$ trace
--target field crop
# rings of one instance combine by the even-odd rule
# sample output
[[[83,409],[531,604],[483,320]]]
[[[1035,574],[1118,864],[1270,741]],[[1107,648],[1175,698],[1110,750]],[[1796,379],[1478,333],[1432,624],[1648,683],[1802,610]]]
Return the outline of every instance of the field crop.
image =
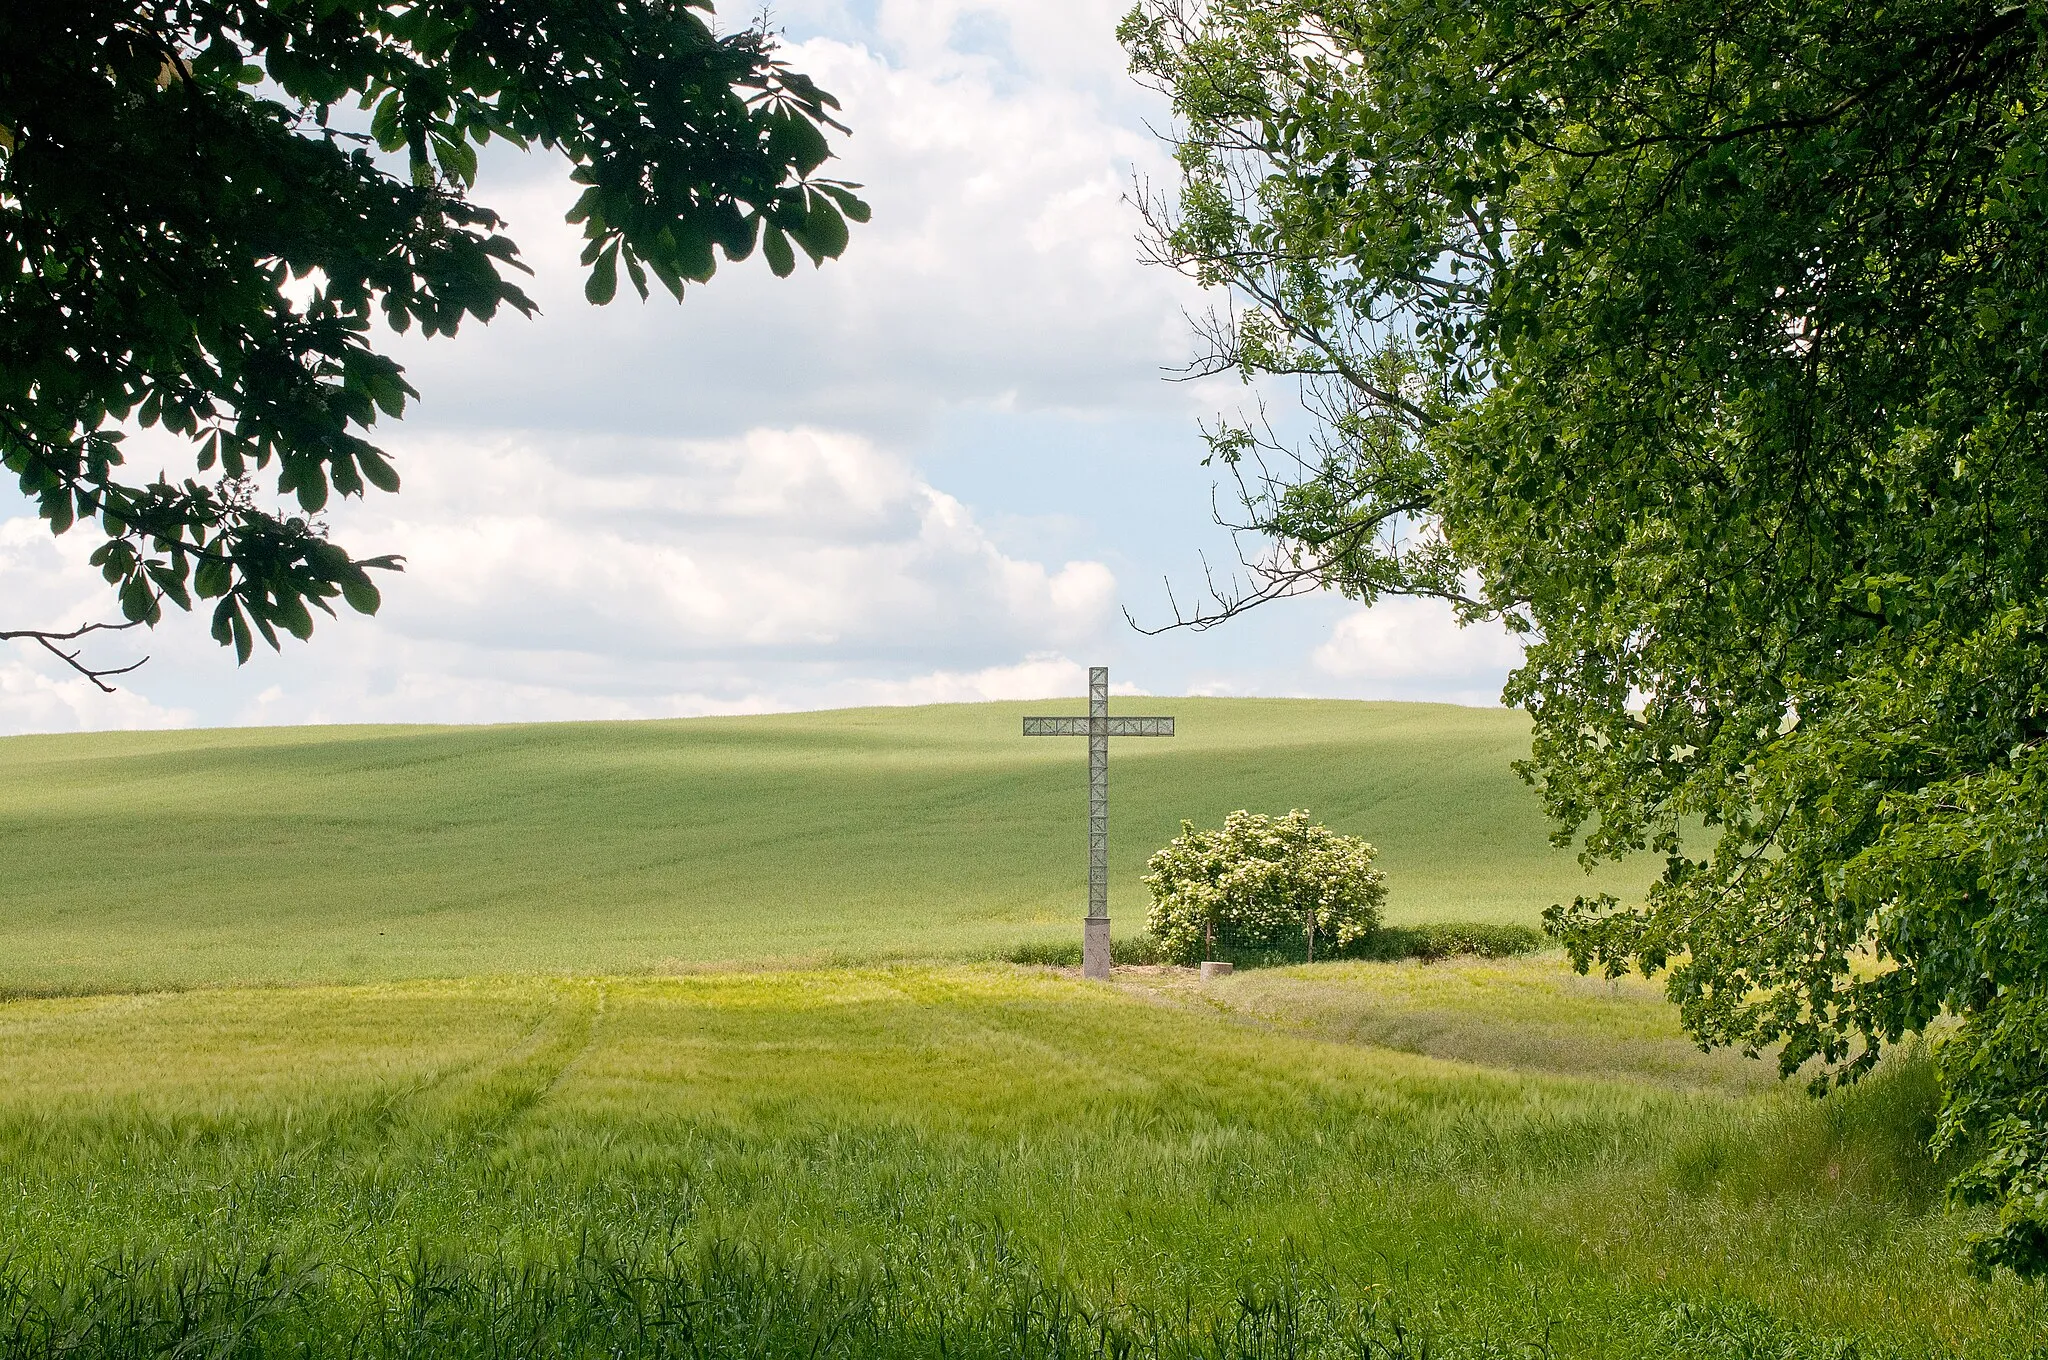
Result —
[[[1964,1277],[1953,1250],[1965,1222],[1943,1209],[1922,1143],[1932,1095],[1925,1061],[1905,1060],[1850,1096],[1822,1103],[1763,1086],[1739,1059],[1684,1055],[1665,1005],[1644,988],[1576,980],[1551,960],[1317,966],[1254,974],[1203,990],[1176,970],[1135,971],[1109,989],[1046,970],[995,965],[226,991],[17,1001],[0,1008],[0,1218],[18,1349],[73,1338],[209,1336],[255,1353],[387,1353],[547,1341],[558,1351],[618,1342],[635,1298],[644,1353],[747,1353],[744,1337],[776,1338],[762,1353],[1089,1353],[1113,1336],[1177,1354],[1315,1353],[1797,1355],[2024,1355],[2048,1316],[2036,1291]],[[1396,1024],[1356,1043],[1357,1016],[1459,1016],[1453,1028]]]
[[[533,971],[624,973],[733,961],[837,962],[1002,956],[1021,943],[1074,940],[1085,899],[1085,742],[1021,738],[1021,714],[1078,708],[1059,700],[726,719],[473,728],[292,728],[0,739],[0,850],[8,866],[5,913],[0,913],[0,993],[276,982],[351,982]],[[1548,847],[1537,801],[1508,768],[1526,748],[1527,721],[1518,713],[1439,706],[1311,701],[1118,699],[1123,711],[1164,708],[1180,718],[1175,739],[1119,742],[1112,756],[1112,911],[1121,935],[1144,930],[1143,861],[1188,819],[1216,825],[1229,810],[1309,808],[1334,828],[1375,842],[1391,884],[1387,919],[1534,921],[1542,907],[1590,888],[1570,855]],[[1602,873],[1589,886],[1638,891],[1645,869]]]
[[[1573,977],[1556,956],[1265,967],[1203,985],[1182,969],[1124,968],[1110,987],[994,957],[1074,940],[1083,782],[1079,744],[1019,739],[1016,718],[1037,703],[685,722],[481,729],[307,729],[14,739],[0,743],[0,840],[10,865],[0,943],[0,1358],[590,1356],[1655,1357],[1734,1360],[1964,1356],[2042,1360],[2048,1304],[2039,1288],[1966,1276],[1958,1248],[1982,1219],[1948,1205],[1926,1143],[1938,1094],[1926,1052],[1902,1050],[1860,1087],[1819,1102],[1774,1081],[1767,1065],[1690,1046],[1654,984]],[[1395,922],[1518,921],[1588,886],[1506,768],[1527,731],[1518,715],[1422,706],[1170,700],[1184,734],[1112,756],[1116,911],[1126,936],[1142,922],[1141,860],[1186,818],[1303,806],[1382,847]],[[1591,884],[1628,892],[1635,869]]]

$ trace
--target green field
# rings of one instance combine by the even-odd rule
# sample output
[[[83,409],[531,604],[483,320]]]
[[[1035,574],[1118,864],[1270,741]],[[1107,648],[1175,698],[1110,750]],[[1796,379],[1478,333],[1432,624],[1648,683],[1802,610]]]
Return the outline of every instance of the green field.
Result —
[[[1773,1081],[1768,1065],[1692,1047],[1655,985],[1576,978],[1555,957],[1263,968],[1205,985],[1180,969],[1124,969],[1110,986],[990,958],[1020,941],[1074,934],[1081,750],[1016,737],[1018,704],[694,722],[478,729],[329,729],[16,739],[0,743],[9,888],[0,933],[0,1046],[0,1356],[769,1356],[1534,1357],[2034,1357],[2048,1353],[2043,1290],[1964,1274],[1958,1248],[1981,1219],[1947,1205],[1926,1142],[1938,1094],[1927,1054],[1904,1051],[1859,1088],[1818,1102]],[[1525,730],[1514,714],[1415,706],[1174,700],[1184,736],[1115,753],[1119,911],[1138,924],[1137,863],[1183,817],[1304,805],[1384,848],[1396,919],[1522,919],[1584,883],[1506,769]]]
[[[997,956],[1022,941],[1076,938],[1085,902],[1085,742],[1020,737],[1023,713],[1076,707],[1052,701],[677,721],[470,728],[297,728],[19,738],[0,741],[0,850],[8,867],[7,909],[0,923],[0,993],[261,982],[352,982],[526,971],[635,972],[723,962],[840,962]],[[1188,819],[1212,825],[1236,807],[1278,813],[1298,806],[1379,846],[1390,887],[1389,920],[1534,921],[1543,906],[1598,886],[1629,892],[1647,871],[1584,876],[1571,854],[1550,848],[1537,800],[1508,767],[1526,748],[1526,720],[1515,712],[1406,704],[1181,699],[1141,701],[1177,714],[1178,737],[1112,743],[1112,914],[1122,935],[1144,930],[1143,861]]]

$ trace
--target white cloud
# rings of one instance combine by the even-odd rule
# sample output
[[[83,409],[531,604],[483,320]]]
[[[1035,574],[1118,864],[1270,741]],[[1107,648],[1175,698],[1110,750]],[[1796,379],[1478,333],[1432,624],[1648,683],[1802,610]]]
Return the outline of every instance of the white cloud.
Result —
[[[98,730],[160,729],[190,726],[194,716],[190,710],[163,708],[126,689],[108,696],[82,678],[69,677],[59,663],[47,662],[40,668],[30,660],[15,658],[0,661],[0,733],[43,733]]]
[[[76,552],[71,552],[51,536],[46,525],[30,514],[21,514],[0,522],[0,579],[6,582],[5,598],[14,603],[4,626],[61,629],[100,619],[107,606],[107,589],[98,572],[88,567]],[[31,611],[24,615],[14,613],[24,609]]]
[[[382,578],[386,606],[375,619],[322,619],[313,640],[235,671],[195,620],[174,616],[145,641],[159,652],[116,704],[77,694],[19,663],[0,684],[0,728],[19,730],[190,722],[193,713],[162,698],[203,676],[212,719],[251,723],[385,720],[474,721],[669,716],[1080,690],[1077,667],[1053,654],[1100,639],[1114,619],[1115,577],[1100,561],[1037,562],[1003,551],[964,504],[929,485],[905,459],[860,436],[822,430],[762,430],[727,440],[433,435],[395,446],[407,489],[342,508],[336,536],[359,554],[394,552],[408,559],[405,573]],[[0,524],[0,582],[11,598],[75,599],[82,618],[106,608],[104,586],[78,561],[86,536],[57,541],[28,517]]]
[[[1377,697],[1442,697],[1464,703],[1496,703],[1507,672],[1521,661],[1521,648],[1503,626],[1490,621],[1459,627],[1450,604],[1437,600],[1387,596],[1371,607],[1356,610],[1337,622],[1328,641],[1314,651],[1312,661],[1318,671],[1369,690]]]
[[[900,681],[865,681],[845,688],[847,703],[897,705],[1043,699],[1053,702],[1085,698],[1088,684],[1087,666],[1060,653],[1035,653],[1019,663],[988,667],[972,672],[938,671]],[[1120,696],[1142,696],[1148,692],[1134,685],[1116,681],[1110,692]]]
[[[270,686],[230,716],[234,725],[369,722],[492,723],[695,717],[779,711],[806,706],[760,693],[663,689],[659,670],[623,680],[581,663],[585,658],[493,651],[457,645],[413,641],[375,632],[375,625],[341,624],[357,643],[344,664],[313,668],[297,664],[294,684]]]
[[[786,659],[829,650],[837,659],[901,653],[969,658],[1083,641],[1101,632],[1113,612],[1115,578],[1100,562],[1071,561],[1054,567],[1005,555],[960,502],[928,485],[906,461],[858,436],[814,430],[754,430],[734,440],[543,439],[514,434],[483,441],[436,438],[405,445],[400,462],[409,480],[384,521],[351,524],[348,542],[408,557],[406,576],[390,583],[390,626],[410,636],[538,651],[583,651],[627,660],[763,653]]]
[[[781,0],[776,7],[799,40],[784,55],[841,97],[852,134],[831,171],[863,182],[876,213],[841,260],[776,281],[756,258],[673,301],[586,306],[561,165],[492,150],[479,197],[510,216],[545,314],[530,323],[511,315],[450,340],[397,342],[423,403],[379,435],[400,461],[405,492],[332,507],[335,538],[357,553],[402,552],[410,560],[377,619],[321,619],[313,641],[239,667],[207,637],[203,615],[96,644],[95,660],[154,659],[110,700],[18,646],[0,653],[0,731],[199,722],[492,721],[733,713],[834,705],[1082,695],[1085,659],[1159,691],[1416,694],[1490,701],[1503,661],[1474,652],[1446,617],[1412,619],[1392,639],[1347,619],[1317,652],[1336,603],[1299,600],[1213,634],[1138,639],[1117,618],[1119,581],[1185,580],[1206,523],[1194,417],[1235,403],[1235,391],[1159,381],[1186,354],[1189,284],[1137,262],[1127,189],[1133,173],[1171,180],[1172,165],[1144,123],[1165,110],[1128,80],[1112,32],[1127,0]],[[54,544],[17,499],[22,518],[0,522],[0,586],[7,622],[74,623],[109,615],[111,597],[85,562],[87,530]],[[141,438],[128,446],[139,465],[175,467],[186,455]],[[1130,602],[1150,622],[1158,612],[1155,587]],[[1396,643],[1411,669],[1385,670]]]
[[[1135,215],[1123,199],[1133,173],[1168,175],[1172,166],[1138,114],[1140,92],[1122,76],[1113,4],[1086,5],[884,4],[874,24],[842,37],[814,37],[785,49],[786,59],[840,97],[851,136],[835,139],[842,156],[827,172],[860,182],[875,211],[842,258],[776,281],[757,256],[690,290],[680,307],[660,291],[644,305],[627,291],[609,307],[584,303],[577,233],[561,219],[575,192],[558,161],[512,154],[487,157],[478,197],[504,213],[537,276],[528,286],[544,314],[531,322],[508,316],[449,341],[405,340],[399,350],[424,398],[420,416],[437,424],[471,424],[483,411],[494,425],[730,434],[751,426],[813,424],[893,436],[923,432],[945,408],[1083,411],[1154,409],[1190,416],[1192,394],[1159,381],[1159,369],[1184,357],[1189,284],[1136,262]],[[948,43],[984,30],[1006,34],[1004,58],[962,51]]]

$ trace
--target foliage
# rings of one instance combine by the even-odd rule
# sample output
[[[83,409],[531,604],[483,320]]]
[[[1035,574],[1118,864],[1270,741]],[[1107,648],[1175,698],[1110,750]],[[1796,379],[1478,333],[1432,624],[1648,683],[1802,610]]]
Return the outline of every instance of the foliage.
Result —
[[[1298,938],[1306,948],[1336,954],[1368,937],[1376,930],[1386,897],[1385,876],[1373,867],[1376,849],[1359,838],[1341,835],[1312,820],[1307,810],[1295,809],[1279,819],[1243,810],[1230,813],[1219,830],[1199,829],[1184,819],[1179,835],[1148,859],[1144,882],[1154,898],[1147,920],[1167,959],[1185,964],[1220,955],[1205,954],[1211,931],[1218,950],[1289,949]]]
[[[1418,959],[1428,961],[1460,956],[1502,958],[1522,956],[1536,952],[1544,943],[1544,935],[1531,927],[1509,923],[1469,922],[1443,922],[1408,925],[1382,925],[1350,952],[1353,957],[1377,960]]]
[[[246,661],[255,638],[310,635],[313,608],[378,608],[371,570],[398,568],[393,557],[357,559],[329,541],[317,517],[333,492],[396,491],[398,469],[364,434],[416,395],[397,364],[371,346],[374,322],[435,337],[532,303],[508,275],[526,269],[496,214],[475,200],[479,149],[493,138],[562,155],[583,191],[569,217],[583,225],[590,302],[610,301],[621,269],[643,298],[651,276],[674,295],[760,247],[774,273],[790,274],[798,247],[815,262],[838,255],[867,209],[844,183],[818,178],[835,100],[779,61],[764,31],[714,32],[707,0],[166,0],[73,0],[0,9],[0,324],[0,458],[56,534],[93,521],[105,539],[93,555],[129,621],[157,622],[164,606],[213,599],[212,634]],[[132,476],[121,449],[128,424],[162,428],[192,445],[202,479]],[[262,506],[256,474],[274,468],[276,492],[297,504],[274,512]]]
[[[1527,775],[1588,861],[1651,851],[1665,872],[1640,907],[1592,893],[1549,917],[1580,967],[1664,969],[1691,1033],[1846,1081],[1868,1070],[1882,1048],[1953,1013],[1942,1140],[1981,1154],[1957,1193],[2002,1204],[2002,1228],[1978,1247],[1979,1264],[2048,1270],[2048,1071],[2041,1041],[2048,990],[2048,544],[2048,14],[2037,0],[1758,0],[1593,0],[1143,0],[1121,29],[1138,74],[1171,93],[1179,118],[1180,195],[1150,206],[1160,258],[1234,294],[1237,310],[1207,327],[1209,367],[1300,376],[1319,431],[1295,464],[1272,434],[1241,421],[1212,431],[1212,452],[1243,478],[1251,526],[1277,544],[1254,591],[1203,616],[1302,585],[1439,596],[1508,622],[1528,648],[1504,695],[1536,722]]]

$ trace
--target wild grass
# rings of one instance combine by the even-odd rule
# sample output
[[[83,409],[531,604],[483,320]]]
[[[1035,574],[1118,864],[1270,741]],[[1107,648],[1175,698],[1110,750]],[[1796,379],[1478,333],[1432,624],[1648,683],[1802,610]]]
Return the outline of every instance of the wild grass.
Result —
[[[2041,1357],[2048,1312],[2041,1290],[1964,1274],[1957,1247],[1977,1220],[1946,1205],[1926,1143],[1937,1095],[1928,1056],[1905,1051],[1859,1088],[1815,1103],[1738,1056],[1697,1052],[1654,986],[1573,977],[1553,954],[1513,957],[1541,905],[1594,887],[1629,892],[1626,874],[1587,880],[1546,842],[1533,800],[1506,770],[1527,736],[1518,714],[1403,705],[1167,700],[1183,735],[1112,756],[1118,982],[1103,988],[1070,972],[1077,945],[1084,784],[1079,744],[1020,739],[1021,705],[498,729],[298,729],[0,741],[0,844],[10,869],[1,937],[0,1078],[0,1357],[736,1356],[1983,1357]],[[1393,891],[1383,952],[1437,960],[1273,966],[1210,983],[1149,962],[1137,873],[1183,817],[1210,823],[1237,807],[1312,810],[1380,846]]]
[[[291,728],[0,739],[0,850],[9,865],[5,912],[0,914],[0,996],[253,983],[350,982],[522,972],[627,973],[768,960],[809,964],[999,956],[1022,946],[1073,940],[1084,906],[1085,742],[1021,738],[1025,711],[1074,711],[1076,702],[1044,701],[686,721],[461,728]],[[1127,942],[1143,933],[1142,863],[1188,819],[1210,825],[1238,807],[1280,812],[1299,806],[1381,848],[1394,924],[1451,919],[1533,923],[1542,907],[1595,887],[1633,893],[1647,870],[1584,878],[1568,854],[1549,848],[1537,803],[1508,767],[1527,745],[1520,713],[1424,705],[1262,700],[1132,699],[1119,706],[1173,711],[1179,736],[1118,744],[1112,756],[1112,913]]]
[[[1544,959],[1315,965],[1196,985],[1179,969],[1132,970],[1107,989],[1053,970],[991,965],[236,990],[18,1001],[0,1006],[0,1353],[439,1354],[2025,1356],[2048,1322],[2039,1291],[1965,1276],[1955,1247],[1970,1221],[1944,1207],[1922,1137],[1934,1103],[1928,1063],[1909,1056],[1845,1098],[1815,1103],[1719,1062],[1673,1065],[1669,1008],[1636,989],[1585,983]],[[1403,1052],[1357,1039],[1407,1016]]]

